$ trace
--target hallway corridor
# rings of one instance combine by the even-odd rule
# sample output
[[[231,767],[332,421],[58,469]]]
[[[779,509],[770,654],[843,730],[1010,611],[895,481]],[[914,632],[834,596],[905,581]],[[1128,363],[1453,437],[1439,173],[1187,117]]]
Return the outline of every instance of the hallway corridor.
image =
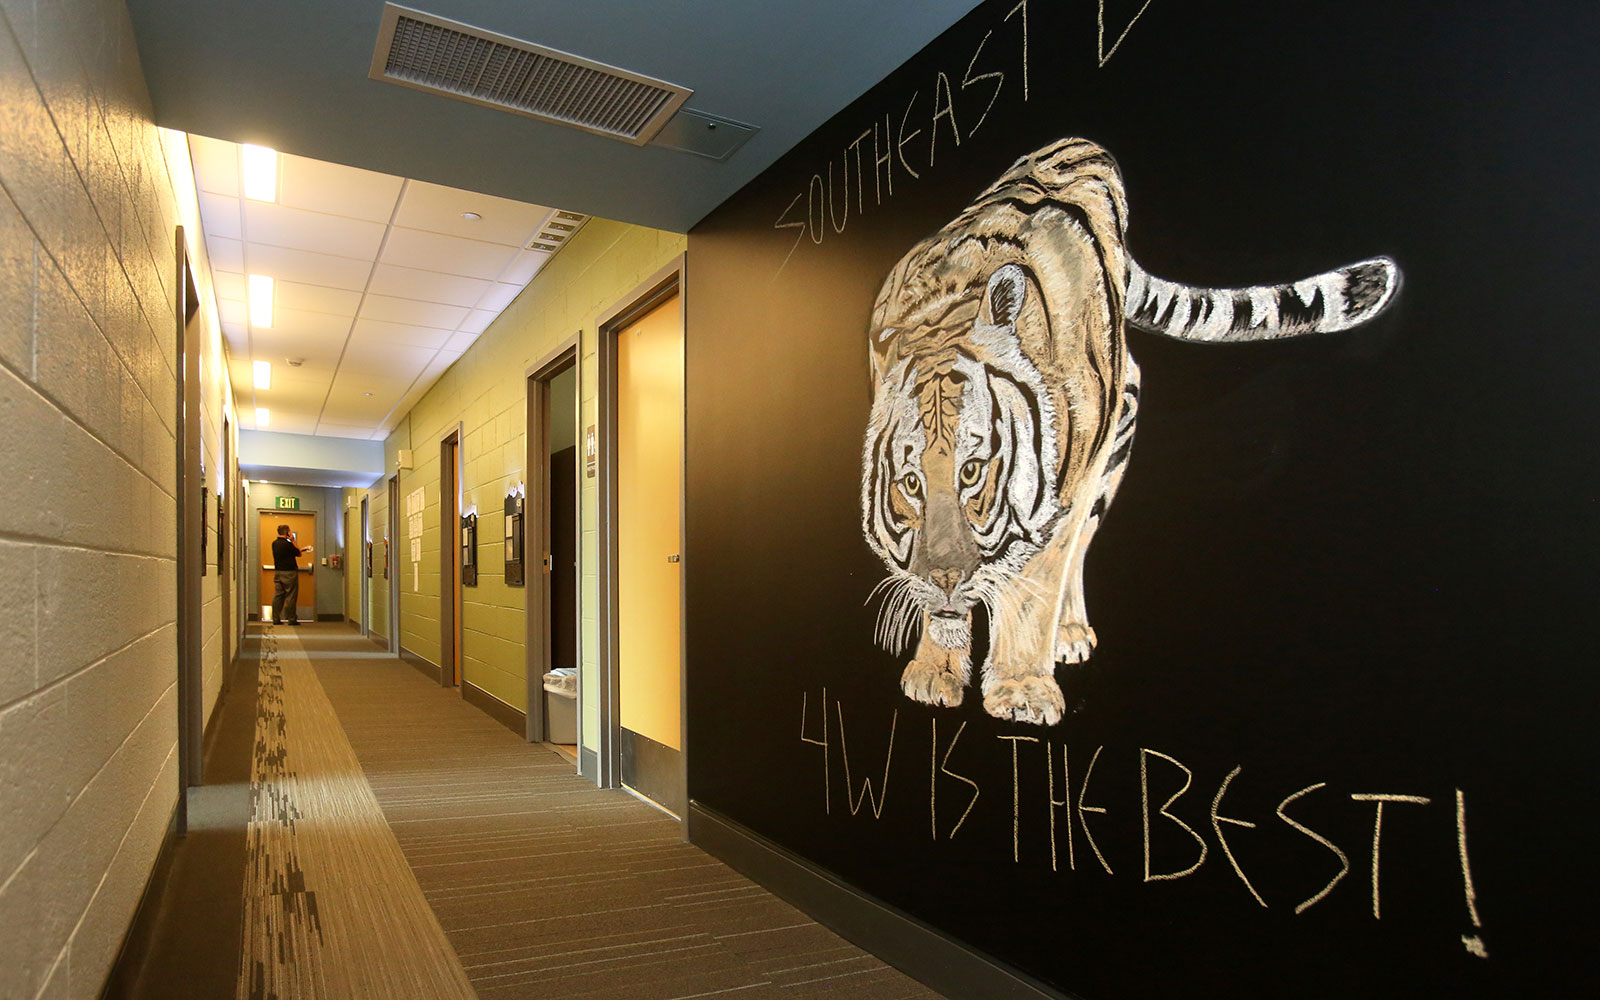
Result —
[[[679,824],[624,792],[595,789],[551,750],[527,744],[468,704],[341,624],[253,628],[227,701],[253,694],[256,712],[228,711],[220,720],[213,755],[245,744],[232,729],[253,725],[244,870],[234,874],[241,956],[235,968],[238,1000],[325,998],[585,997],[648,1000],[715,996],[772,997],[933,998],[935,994],[838,937],[682,839]],[[226,977],[226,955],[210,981],[192,966],[195,954],[227,933],[220,906],[186,905],[170,896],[141,980],[123,995],[147,997],[213,996]],[[173,871],[220,886],[230,873],[185,868],[182,846]],[[245,796],[227,797],[244,820]],[[229,773],[213,759],[212,775]]]

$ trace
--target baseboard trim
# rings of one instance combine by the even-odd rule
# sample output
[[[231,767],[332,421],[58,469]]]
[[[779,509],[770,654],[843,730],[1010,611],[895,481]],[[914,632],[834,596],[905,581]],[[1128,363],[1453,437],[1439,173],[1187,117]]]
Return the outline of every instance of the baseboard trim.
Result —
[[[386,636],[373,630],[368,633],[368,638],[372,641],[386,648],[390,645]]]
[[[461,687],[463,699],[515,733],[520,738],[525,738],[526,724],[525,713],[516,709],[468,681],[463,680]]]
[[[102,999],[126,997],[132,995],[145,962],[152,950],[162,899],[175,861],[179,838],[177,828],[177,807],[175,803],[156,858],[107,979],[103,984],[99,995]]]
[[[336,622],[344,620],[344,615],[341,613],[318,613],[315,619],[320,622]]]
[[[401,646],[400,651],[400,659],[409,664],[437,685],[441,682],[441,672],[440,667],[411,650]]]
[[[598,782],[599,764],[597,751],[581,745],[578,749],[578,771],[579,775],[592,781]]]
[[[987,1000],[1075,1000],[1070,994],[1062,993],[965,945],[917,919],[863,893],[740,824],[691,799],[687,825],[689,842],[729,865],[848,940],[934,990],[948,997],[983,997]]]

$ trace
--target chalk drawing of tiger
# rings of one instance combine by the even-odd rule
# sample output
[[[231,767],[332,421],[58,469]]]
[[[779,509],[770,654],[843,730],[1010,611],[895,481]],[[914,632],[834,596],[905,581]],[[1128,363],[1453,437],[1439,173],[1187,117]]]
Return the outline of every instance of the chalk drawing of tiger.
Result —
[[[931,705],[957,706],[971,677],[972,612],[981,602],[990,618],[990,641],[981,676],[984,709],[1000,719],[1054,726],[1066,710],[1054,666],[1088,660],[1098,640],[1088,621],[1082,579],[1086,550],[1117,489],[1129,458],[1139,400],[1139,371],[1126,345],[1125,325],[1188,341],[1239,342],[1350,329],[1378,315],[1392,300],[1401,278],[1395,262],[1381,256],[1291,283],[1235,289],[1196,288],[1148,275],[1125,251],[1126,199],[1118,168],[1104,148],[1077,138],[1059,141],[1021,159],[949,224],[911,249],[888,275],[875,302],[869,336],[874,397],[863,451],[862,526],[867,541],[891,572],[873,593],[882,596],[875,637],[891,654],[902,655],[916,637],[915,652],[900,681],[906,696]]]

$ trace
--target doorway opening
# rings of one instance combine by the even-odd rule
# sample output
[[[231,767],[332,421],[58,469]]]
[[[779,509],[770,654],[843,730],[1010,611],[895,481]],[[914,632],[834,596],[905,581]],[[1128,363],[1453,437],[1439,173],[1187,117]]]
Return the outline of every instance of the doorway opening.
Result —
[[[466,530],[462,524],[460,494],[460,427],[441,440],[440,477],[440,561],[441,685],[449,687],[461,687],[461,650],[462,560],[468,540]]]
[[[527,459],[526,562],[533,565],[527,576],[527,740],[546,743],[578,767],[580,739],[579,566],[578,342],[574,337],[533,369],[527,379]],[[515,539],[507,537],[508,557],[515,549]]]
[[[294,544],[303,549],[316,543],[316,513],[307,511],[260,508],[258,538],[263,560],[260,576],[261,621],[274,622],[276,575],[272,546],[278,535],[278,527],[285,524],[289,527]],[[315,551],[310,554],[302,554],[297,560],[296,594],[293,600],[285,603],[282,610],[286,622],[316,622],[315,579]]]
[[[600,322],[601,459],[599,465],[602,522],[599,534],[603,578],[601,594],[603,704],[608,723],[602,727],[602,784],[618,784],[681,819],[687,806],[684,694],[683,563],[684,324],[681,257],[644,284]]]

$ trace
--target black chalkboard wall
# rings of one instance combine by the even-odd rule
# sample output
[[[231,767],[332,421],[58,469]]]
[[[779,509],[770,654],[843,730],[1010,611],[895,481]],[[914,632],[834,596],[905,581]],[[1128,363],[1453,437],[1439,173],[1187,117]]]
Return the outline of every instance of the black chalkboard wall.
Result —
[[[1596,566],[1600,564],[1600,334],[1595,324],[1600,21],[1592,4],[1114,1],[1093,0],[985,3],[773,166],[690,233],[688,275],[688,741],[690,797],[857,888],[1062,991],[1084,997],[1549,995],[1588,958],[1595,832]],[[1072,135],[1102,143],[1126,178],[1129,251],[1154,275],[1222,288],[1300,278],[1379,254],[1398,261],[1405,283],[1390,309],[1358,329],[1263,343],[1196,345],[1130,329],[1127,343],[1143,370],[1137,446],[1084,568],[1088,611],[1100,645],[1086,665],[1057,671],[1073,711],[1053,727],[992,719],[974,682],[959,708],[931,708],[900,693],[905,660],[876,646],[874,588],[887,573],[861,531],[861,459],[872,397],[867,332],[878,287],[901,256],[958,214],[1020,156]]]

